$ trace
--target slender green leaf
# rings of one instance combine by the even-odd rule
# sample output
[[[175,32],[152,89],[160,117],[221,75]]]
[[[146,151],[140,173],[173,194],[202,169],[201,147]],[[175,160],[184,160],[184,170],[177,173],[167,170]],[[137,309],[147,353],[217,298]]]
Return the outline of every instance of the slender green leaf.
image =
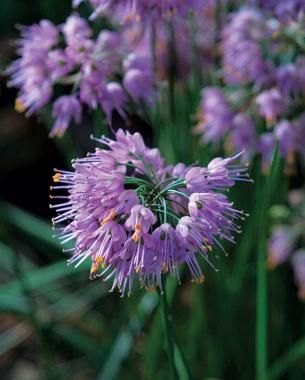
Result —
[[[268,380],[276,380],[284,376],[287,371],[299,360],[305,357],[305,338],[303,338],[298,341],[283,354],[271,367],[268,372],[268,377],[267,375]]]
[[[258,229],[258,242],[257,265],[257,289],[256,310],[257,314],[256,321],[256,376],[257,380],[265,380],[267,376],[267,297],[266,261],[266,244],[268,220],[268,209],[273,185],[279,164],[279,156],[278,152],[279,148],[279,143],[277,142],[274,149],[272,161],[269,174],[263,186],[261,193],[260,211]]]
[[[51,223],[46,222],[39,218],[17,207],[3,201],[0,201],[0,217],[5,222],[17,228],[31,237],[43,242],[55,248],[62,248],[62,247],[58,240],[53,237],[54,233],[52,230]]]
[[[11,328],[0,335],[0,356],[5,354],[6,353],[10,350],[14,348],[24,341],[31,333],[31,329],[28,327],[23,323],[19,323],[19,324]]]

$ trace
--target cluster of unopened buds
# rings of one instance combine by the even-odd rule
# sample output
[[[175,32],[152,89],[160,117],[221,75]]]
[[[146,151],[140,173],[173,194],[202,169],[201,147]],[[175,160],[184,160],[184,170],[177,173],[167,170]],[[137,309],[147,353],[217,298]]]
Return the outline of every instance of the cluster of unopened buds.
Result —
[[[222,248],[220,240],[225,239],[234,243],[233,234],[240,231],[236,220],[244,218],[245,214],[241,211],[236,210],[223,192],[234,185],[236,180],[250,181],[245,166],[232,163],[240,154],[228,159],[214,158],[207,167],[187,166],[182,163],[173,166],[165,166],[159,150],[148,148],[139,133],[131,134],[118,130],[114,140],[104,137],[95,140],[105,145],[107,149],[97,148],[95,152],[73,162],[74,171],[55,170],[54,180],[55,184],[51,189],[68,192],[62,195],[51,195],[52,200],[62,202],[51,206],[59,213],[53,220],[58,230],[59,238],[63,244],[73,240],[76,246],[65,250],[73,253],[68,263],[78,266],[87,259],[92,260],[90,278],[102,277],[104,280],[113,279],[112,291],[117,287],[123,296],[126,292],[131,295],[134,279],[138,278],[142,286],[148,289],[159,287],[162,293],[162,276],[167,273],[177,277],[180,283],[179,268],[181,264],[186,263],[190,270],[193,280],[201,283],[204,279],[200,263],[201,259],[213,266],[210,259],[210,253],[215,245]]]

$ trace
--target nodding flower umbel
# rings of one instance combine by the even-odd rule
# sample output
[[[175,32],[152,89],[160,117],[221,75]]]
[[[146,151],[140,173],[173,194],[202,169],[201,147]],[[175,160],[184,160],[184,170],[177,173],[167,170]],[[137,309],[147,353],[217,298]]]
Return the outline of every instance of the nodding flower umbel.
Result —
[[[134,281],[138,277],[142,286],[148,289],[159,287],[162,293],[162,276],[169,275],[176,276],[180,282],[179,271],[180,265],[186,263],[195,282],[202,282],[204,278],[200,264],[202,260],[211,265],[211,253],[215,245],[222,247],[218,239],[225,239],[234,243],[234,233],[240,232],[237,221],[245,216],[244,212],[236,210],[225,194],[221,193],[234,185],[236,180],[250,181],[243,166],[231,163],[238,155],[228,159],[216,158],[205,168],[181,165],[165,166],[159,150],[146,147],[139,133],[132,134],[119,130],[114,140],[104,137],[95,140],[105,145],[108,149],[99,149],[73,162],[73,172],[56,169],[53,179],[55,183],[51,188],[61,193],[50,197],[59,203],[51,205],[58,214],[53,220],[59,238],[63,244],[71,240],[75,242],[74,248],[66,249],[73,254],[68,262],[77,266],[86,260],[92,260],[90,278],[112,279],[112,289],[118,288],[122,295],[126,293],[131,294]]]
[[[107,30],[103,30],[95,37],[92,29],[87,21],[76,14],[71,14],[62,25],[57,26],[47,20],[43,20],[31,26],[21,28],[21,37],[17,42],[17,53],[19,57],[11,64],[7,71],[10,76],[9,86],[16,87],[19,91],[14,108],[19,112],[26,112],[26,115],[39,114],[47,104],[51,104],[54,124],[50,133],[51,137],[62,137],[72,120],[78,124],[81,120],[82,114],[86,109],[90,111],[101,108],[110,122],[114,111],[118,112],[123,118],[127,117],[129,107],[128,102],[129,96],[136,102],[143,101],[151,103],[156,95],[156,81],[149,55],[144,51],[139,55],[133,52],[133,46],[129,46],[119,33]],[[65,90],[60,92],[53,90],[58,86]],[[57,97],[58,93],[71,94]],[[140,68],[138,61],[143,62]]]

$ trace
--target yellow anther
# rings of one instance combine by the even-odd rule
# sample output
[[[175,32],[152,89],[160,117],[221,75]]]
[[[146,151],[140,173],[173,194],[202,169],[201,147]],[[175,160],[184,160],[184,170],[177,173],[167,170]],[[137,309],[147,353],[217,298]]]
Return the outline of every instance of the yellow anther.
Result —
[[[305,290],[303,289],[302,289],[298,291],[298,297],[301,301],[305,301]]]
[[[136,224],[135,227],[135,232],[132,237],[133,240],[137,243],[139,240],[142,230],[142,226],[140,224]]]
[[[22,101],[21,102],[20,98],[17,98],[15,101],[15,110],[20,113],[22,113],[26,111],[26,108]]]
[[[95,263],[94,262],[91,266],[90,274],[91,274],[95,273],[98,269],[99,267],[100,266]]]
[[[101,264],[103,263],[104,259],[103,257],[100,257],[96,258],[95,262],[100,265]]]
[[[155,292],[156,290],[156,288],[154,287],[146,287],[146,290],[150,292]]]
[[[126,17],[125,15],[125,21],[127,22],[131,22],[132,20],[132,16],[131,15],[127,15]]]
[[[296,156],[294,151],[292,150],[290,150],[287,155],[286,162],[285,173],[287,176],[291,176],[296,174]]]
[[[174,15],[177,11],[178,10],[174,7],[170,7],[170,9],[168,11],[168,16],[170,16]]]
[[[164,261],[162,264],[162,266],[163,270],[167,273],[169,270],[169,268],[166,262]]]
[[[133,240],[137,243],[139,241],[139,237],[135,232],[132,237]]]
[[[272,270],[278,265],[278,264],[277,260],[273,257],[272,256],[268,256],[266,261],[266,265],[267,269]]]
[[[198,284],[200,284],[204,282],[205,278],[203,274],[202,273],[199,277],[195,278],[195,280],[194,281]]]
[[[102,268],[106,267],[104,266],[106,265],[102,262],[104,261],[103,257],[98,257],[98,259],[97,257],[93,263],[92,262],[90,273],[92,274],[96,272],[102,264]]]
[[[60,182],[60,181],[61,174],[60,173],[56,173],[53,177],[53,181],[56,183]]]
[[[140,234],[142,230],[142,226],[140,224],[136,224],[135,227],[136,232],[139,234]]]
[[[135,270],[137,274],[138,273],[140,272],[140,267],[138,265]]]
[[[104,218],[100,223],[101,227],[102,226],[107,222],[113,220],[116,216],[114,209],[111,209],[109,215]]]

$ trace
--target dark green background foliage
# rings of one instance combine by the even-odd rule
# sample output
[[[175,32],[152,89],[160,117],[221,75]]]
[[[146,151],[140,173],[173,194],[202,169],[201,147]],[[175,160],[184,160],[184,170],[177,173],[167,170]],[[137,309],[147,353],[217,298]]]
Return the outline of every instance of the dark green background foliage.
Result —
[[[70,159],[84,154],[93,147],[89,139],[90,133],[105,130],[104,126],[89,115],[79,128],[73,125],[62,140],[47,139],[48,129],[45,124],[18,114],[13,109],[15,91],[6,89],[5,76],[1,76],[0,140],[0,190],[1,194],[0,215],[0,379],[96,379],[100,380],[123,379],[164,379],[169,377],[158,297],[155,293],[136,291],[132,297],[121,299],[117,293],[108,294],[109,285],[99,281],[88,281],[88,267],[84,265],[76,269],[66,266],[65,257],[51,229],[48,193],[53,166],[68,168]],[[238,184],[231,194],[238,207],[252,214],[243,224],[243,234],[238,236],[236,245],[228,247],[229,258],[218,252],[214,261],[220,270],[216,273],[210,268],[205,269],[206,281],[202,286],[191,283],[187,272],[183,273],[183,285],[178,286],[175,280],[168,280],[167,285],[177,337],[194,379],[255,379],[255,369],[257,257],[268,231],[268,192],[271,204],[284,202],[286,191],[296,179],[282,177],[281,166],[275,170],[271,181],[260,175],[259,162],[254,162],[251,171],[255,184]],[[287,379],[296,380],[305,378],[305,346],[304,305],[297,300],[293,276],[289,266],[285,265],[267,274],[267,301],[258,300],[262,310],[268,309],[267,331],[269,379]],[[160,104],[153,110],[138,111],[143,121],[135,120],[135,128],[142,130],[147,139],[151,134],[145,122],[153,126],[154,143],[159,146],[169,163],[179,160],[189,163],[195,160],[205,163],[218,152],[200,145],[197,138],[190,133],[201,86],[197,81],[191,80],[184,91],[176,92],[175,105],[177,113],[175,124]],[[14,56],[15,23],[30,24],[46,17],[57,23],[62,22],[70,12],[70,0],[0,0],[0,64],[2,70]],[[180,379],[189,379],[181,368]],[[180,357],[176,355],[178,367]]]

